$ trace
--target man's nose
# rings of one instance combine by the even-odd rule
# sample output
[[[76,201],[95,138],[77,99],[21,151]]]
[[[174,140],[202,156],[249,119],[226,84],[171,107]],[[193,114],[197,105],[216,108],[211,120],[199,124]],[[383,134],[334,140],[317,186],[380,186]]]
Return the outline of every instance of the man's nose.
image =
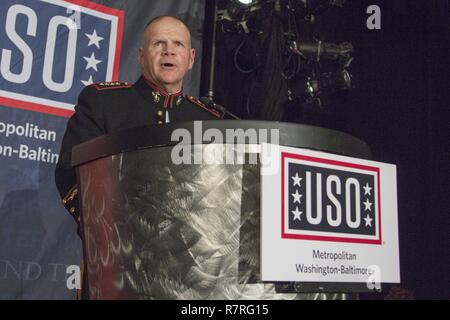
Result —
[[[174,45],[170,43],[168,43],[164,48],[163,54],[166,55],[174,55],[175,53],[174,49]]]

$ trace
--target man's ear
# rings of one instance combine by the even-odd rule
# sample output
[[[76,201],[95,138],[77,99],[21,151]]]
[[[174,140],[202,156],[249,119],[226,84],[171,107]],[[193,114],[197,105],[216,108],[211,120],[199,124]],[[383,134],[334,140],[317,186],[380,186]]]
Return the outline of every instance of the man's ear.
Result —
[[[141,46],[138,50],[138,57],[137,55],[138,61],[140,66],[142,66],[143,62],[143,49]]]
[[[194,65],[196,52],[194,48],[191,48],[190,55],[189,68],[187,69],[191,70],[193,66]]]

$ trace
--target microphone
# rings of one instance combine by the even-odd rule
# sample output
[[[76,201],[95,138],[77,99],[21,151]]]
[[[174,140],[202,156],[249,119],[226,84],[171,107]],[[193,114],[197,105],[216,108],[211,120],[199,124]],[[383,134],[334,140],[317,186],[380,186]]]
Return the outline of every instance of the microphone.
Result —
[[[222,113],[222,115],[228,115],[234,119],[240,120],[241,119],[234,114],[227,110],[224,106],[217,104],[210,98],[206,96],[204,96],[200,98],[200,101],[207,106],[216,110]]]

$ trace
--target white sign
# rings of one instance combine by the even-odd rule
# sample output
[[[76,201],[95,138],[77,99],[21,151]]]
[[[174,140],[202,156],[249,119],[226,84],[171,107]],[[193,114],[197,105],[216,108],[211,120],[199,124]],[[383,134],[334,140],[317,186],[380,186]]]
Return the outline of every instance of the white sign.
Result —
[[[297,148],[293,148],[263,143],[261,155],[262,166],[261,173],[262,184],[261,205],[261,275],[263,281],[334,282],[371,283],[375,282],[392,283],[400,283],[398,235],[396,166],[388,164]]]

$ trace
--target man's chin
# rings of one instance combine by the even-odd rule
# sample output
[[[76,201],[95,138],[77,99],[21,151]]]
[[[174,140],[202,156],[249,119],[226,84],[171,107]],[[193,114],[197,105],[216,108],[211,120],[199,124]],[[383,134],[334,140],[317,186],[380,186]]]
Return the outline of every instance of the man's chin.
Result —
[[[167,79],[160,79],[159,83],[160,82],[162,86],[162,87],[166,92],[171,93],[175,93],[181,91],[182,83],[179,79],[169,79],[165,78]]]

